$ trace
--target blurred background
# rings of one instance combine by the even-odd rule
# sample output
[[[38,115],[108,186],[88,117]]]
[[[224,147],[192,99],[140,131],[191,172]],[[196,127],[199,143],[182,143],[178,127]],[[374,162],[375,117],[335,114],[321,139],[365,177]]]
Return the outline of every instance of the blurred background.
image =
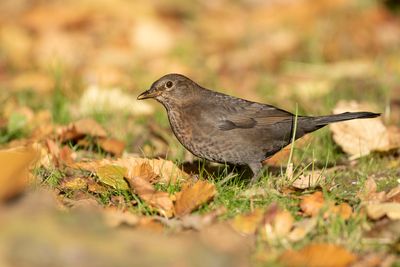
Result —
[[[297,102],[301,113],[316,114],[329,113],[341,98],[375,103],[377,111],[384,112],[386,123],[399,123],[400,89],[400,19],[398,2],[387,0],[299,0],[187,1],[175,0],[171,1],[73,0],[61,1],[51,0],[7,0],[0,3],[0,99],[2,118],[0,125],[4,127],[13,113],[24,107],[21,112],[32,129],[33,123],[29,114],[42,110],[50,111],[46,116],[56,123],[66,123],[77,118],[92,115],[100,122],[105,122],[115,137],[126,140],[128,151],[156,156],[166,153],[166,147],[160,149],[156,139],[146,140],[142,137],[151,131],[145,121],[156,122],[150,128],[157,132],[159,124],[168,132],[166,116],[161,106],[149,101],[136,102],[136,96],[162,75],[173,72],[184,74],[206,87],[252,100],[274,104],[294,112]],[[8,136],[1,143],[10,141]],[[132,121],[127,127],[126,120]]]

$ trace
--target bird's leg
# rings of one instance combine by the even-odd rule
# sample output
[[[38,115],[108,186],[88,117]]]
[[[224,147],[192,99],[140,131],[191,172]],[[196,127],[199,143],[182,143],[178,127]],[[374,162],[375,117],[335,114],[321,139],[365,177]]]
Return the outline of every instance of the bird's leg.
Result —
[[[248,165],[253,173],[253,175],[251,179],[251,184],[255,184],[259,179],[262,175],[262,166],[261,162],[255,162],[248,164]]]

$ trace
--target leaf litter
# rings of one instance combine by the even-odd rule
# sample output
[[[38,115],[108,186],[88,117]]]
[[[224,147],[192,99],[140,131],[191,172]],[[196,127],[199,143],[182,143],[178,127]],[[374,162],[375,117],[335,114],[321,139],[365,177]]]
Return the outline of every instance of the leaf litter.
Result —
[[[87,116],[95,117],[100,112],[135,120],[137,116],[155,113],[151,105],[136,100],[124,88],[142,89],[152,77],[169,69],[192,75],[204,71],[218,73],[222,88],[241,89],[237,94],[259,98],[252,88],[264,87],[265,70],[276,70],[289,58],[308,57],[309,41],[316,38],[320,41],[312,45],[312,56],[328,62],[323,64],[285,63],[285,74],[274,72],[273,79],[283,104],[290,107],[293,94],[306,104],[328,95],[340,79],[362,81],[377,76],[390,81],[400,66],[394,52],[400,39],[398,23],[393,14],[380,3],[354,9],[354,3],[332,0],[316,5],[313,0],[271,5],[236,2],[228,8],[218,3],[195,7],[180,3],[168,5],[159,3],[152,6],[143,3],[122,1],[112,5],[106,1],[99,4],[68,2],[64,7],[50,2],[29,5],[17,0],[16,4],[0,3],[5,15],[1,19],[0,48],[6,56],[0,65],[2,87],[7,88],[5,106],[0,118],[0,131],[7,130],[7,125],[21,117],[25,121],[13,130],[29,128],[33,132],[6,144],[11,148],[20,145],[26,156],[17,161],[9,150],[1,161],[2,168],[1,208],[3,232],[0,253],[15,262],[20,258],[38,263],[37,252],[46,251],[51,255],[37,266],[56,265],[68,258],[73,266],[90,266],[97,263],[109,266],[157,265],[163,260],[174,266],[178,263],[188,267],[198,259],[201,266],[205,258],[210,266],[249,266],[249,248],[254,251],[254,239],[261,239],[261,253],[265,255],[274,250],[280,260],[288,265],[325,266],[329,263],[335,266],[364,266],[391,265],[393,254],[366,253],[356,263],[343,246],[321,243],[308,245],[308,238],[322,237],[316,228],[321,216],[329,228],[329,214],[338,214],[347,219],[359,206],[353,202],[350,207],[345,198],[333,203],[323,195],[312,195],[314,189],[326,189],[325,177],[304,172],[284,195],[274,188],[274,182],[239,195],[241,201],[248,201],[251,212],[245,215],[238,209],[226,211],[223,206],[215,206],[223,192],[215,193],[207,182],[198,188],[188,181],[192,178],[172,162],[162,159],[144,159],[131,154],[133,145],[122,141]],[[394,111],[385,114],[385,123],[371,123],[367,135],[359,126],[349,125],[333,132],[335,141],[351,159],[379,150],[392,157],[399,148],[399,127],[385,125],[389,119],[398,118],[397,105],[394,100],[397,87],[390,82],[382,84],[395,95],[385,108]],[[73,118],[85,118],[61,127],[53,125],[51,112],[23,107],[25,91],[52,94],[59,85],[68,96],[76,89],[83,89],[82,98],[68,106]],[[369,181],[357,197],[361,202],[361,215],[365,211],[369,217],[368,224],[378,224],[385,221],[396,222],[392,205],[400,202],[396,189],[378,192]],[[24,193],[35,179],[26,174],[33,162],[37,181],[42,178],[51,179],[56,186],[53,190],[64,204],[63,213],[68,208],[67,220],[43,202]],[[62,62],[65,79],[58,84],[49,68],[55,61]],[[184,52],[207,59],[194,71],[186,61]],[[269,163],[281,167],[287,163],[288,149],[269,159]],[[308,193],[311,198],[291,202],[277,201],[287,207],[262,207],[271,202],[285,198],[296,200]],[[95,212],[113,214],[114,221],[106,224],[119,230],[109,230]],[[134,139],[140,146],[150,140],[151,146],[158,145],[138,129]],[[180,229],[176,236],[151,235],[175,226]],[[164,156],[171,151],[171,139],[152,155]],[[29,144],[33,141],[39,161],[30,160]],[[18,166],[17,162],[23,164],[23,172],[7,176],[8,171]],[[342,11],[360,18],[350,22],[340,15]],[[169,208],[163,208],[155,196],[160,193],[160,199],[170,201]],[[19,94],[17,103],[7,96],[8,91]],[[183,57],[167,57],[177,49],[182,52]],[[375,67],[377,52],[384,68]],[[362,29],[370,34],[361,36],[353,29]],[[340,237],[336,242],[345,245],[348,239]],[[18,213],[13,212],[7,202],[11,200]],[[140,257],[131,253],[138,250],[146,252]],[[374,134],[388,140],[380,144]],[[70,258],[71,251],[84,256]],[[306,110],[319,112],[313,104]],[[205,210],[195,211],[211,201]],[[70,73],[79,76],[76,83]],[[139,74],[132,79],[132,69]],[[92,148],[101,150],[99,154],[93,153]],[[284,31],[275,25],[286,25]],[[145,128],[133,122],[134,128]],[[136,209],[144,203],[148,208]],[[28,221],[30,227],[19,224]],[[253,51],[271,51],[262,54]],[[34,240],[47,240],[46,244]],[[202,20],[199,12],[208,19]],[[166,210],[173,214],[169,219]],[[92,158],[108,158],[103,161]],[[47,195],[39,191],[38,196]],[[80,49],[73,49],[79,43]],[[248,14],[241,12],[245,8]]]

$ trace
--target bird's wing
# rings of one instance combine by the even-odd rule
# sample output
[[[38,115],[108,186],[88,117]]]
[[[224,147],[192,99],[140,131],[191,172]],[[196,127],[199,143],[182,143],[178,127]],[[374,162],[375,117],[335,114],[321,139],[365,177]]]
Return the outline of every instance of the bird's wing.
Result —
[[[274,124],[292,119],[294,115],[291,113],[273,106],[264,104],[257,103],[246,101],[239,101],[233,105],[230,102],[230,106],[225,106],[226,112],[223,116],[220,117],[218,121],[218,128],[225,131],[237,128],[249,128],[262,127],[269,126]]]

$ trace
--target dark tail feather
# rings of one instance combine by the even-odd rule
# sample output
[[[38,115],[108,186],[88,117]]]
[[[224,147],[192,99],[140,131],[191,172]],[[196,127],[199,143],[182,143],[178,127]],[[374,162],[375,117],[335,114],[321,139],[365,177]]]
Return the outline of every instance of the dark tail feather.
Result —
[[[318,126],[322,127],[326,125],[331,123],[344,121],[356,119],[362,119],[373,118],[377,117],[381,115],[380,113],[364,112],[347,112],[339,114],[324,116],[316,117],[314,118],[314,122],[316,126]]]
[[[313,117],[299,117],[298,126],[296,136],[297,139],[305,134],[312,132],[321,128],[331,123],[339,122],[349,120],[355,119],[359,119],[374,118],[380,116],[380,113],[364,112],[347,112],[339,114],[323,116]]]

